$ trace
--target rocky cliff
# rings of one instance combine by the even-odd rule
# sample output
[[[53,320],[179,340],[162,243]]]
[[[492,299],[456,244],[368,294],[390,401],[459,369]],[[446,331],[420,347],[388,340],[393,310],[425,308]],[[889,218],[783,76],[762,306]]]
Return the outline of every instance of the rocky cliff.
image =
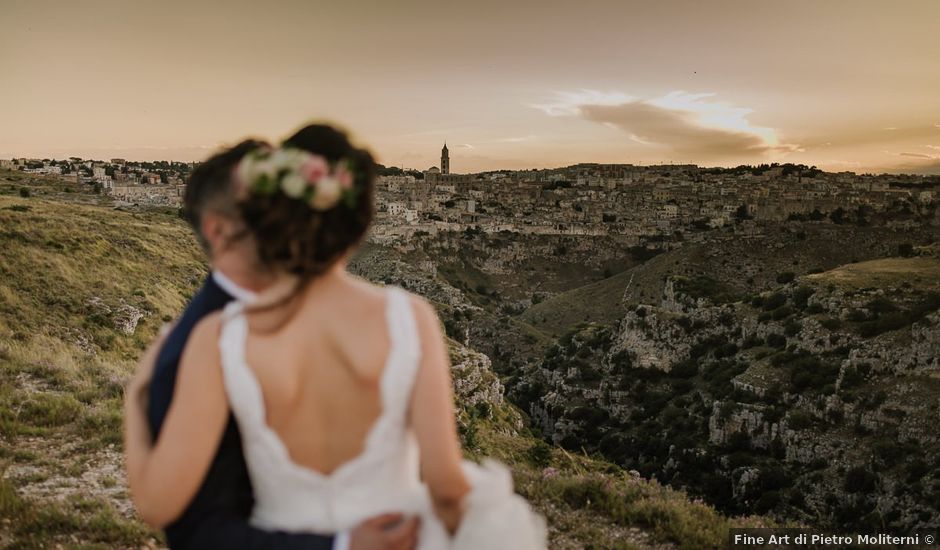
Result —
[[[775,288],[731,302],[704,278],[669,277],[656,303],[632,306],[615,326],[584,325],[561,339],[513,390],[547,436],[565,448],[595,450],[627,467],[683,487],[731,511],[754,510],[843,528],[880,523],[899,530],[940,525],[940,444],[935,427],[940,415],[940,260],[925,249],[919,257],[875,259],[801,277],[786,276]]]

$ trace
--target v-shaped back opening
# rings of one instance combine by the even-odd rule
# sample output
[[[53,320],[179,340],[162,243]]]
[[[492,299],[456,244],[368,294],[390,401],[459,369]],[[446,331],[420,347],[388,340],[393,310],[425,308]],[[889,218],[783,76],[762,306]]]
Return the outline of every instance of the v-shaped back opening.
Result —
[[[259,378],[247,361],[248,323],[243,309],[239,309],[236,320],[240,326],[239,335],[241,339],[240,346],[236,357],[245,373],[247,382],[252,385],[255,402],[242,405],[258,408],[255,418],[259,432],[287,464],[299,474],[317,481],[327,481],[335,477],[369,457],[378,434],[391,419],[389,415],[399,411],[390,400],[392,387],[391,376],[396,364],[407,356],[401,353],[406,346],[404,340],[408,335],[402,333],[402,327],[397,324],[401,322],[400,314],[411,314],[407,296],[401,296],[404,292],[394,287],[386,287],[384,299],[384,313],[385,329],[389,339],[389,348],[379,378],[379,389],[380,412],[371,422],[365,433],[360,451],[328,471],[300,463],[292,457],[290,449],[282,437],[268,422],[268,412]],[[407,307],[407,311],[399,312],[399,308]],[[237,405],[232,404],[233,411]]]

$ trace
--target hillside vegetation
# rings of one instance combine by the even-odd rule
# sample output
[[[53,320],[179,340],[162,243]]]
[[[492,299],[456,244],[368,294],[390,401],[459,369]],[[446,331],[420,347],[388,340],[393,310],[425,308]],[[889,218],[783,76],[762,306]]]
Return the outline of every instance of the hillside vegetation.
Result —
[[[749,230],[730,228],[718,230],[703,242],[688,244],[661,254],[601,281],[556,293],[526,309],[519,317],[539,330],[558,338],[580,323],[587,322],[610,324],[622,318],[627,308],[642,304],[657,304],[662,297],[664,285],[669,277],[681,277],[695,285],[685,289],[689,294],[712,298],[720,296],[726,302],[740,300],[753,293],[775,288],[783,280],[842,267],[840,273],[847,273],[859,262],[893,256],[906,247],[936,239],[936,228],[926,227],[916,230],[903,230],[880,226],[859,226],[798,222],[780,223]],[[890,283],[886,278],[873,283]],[[890,263],[883,263],[884,269],[890,269]]]
[[[138,356],[162,324],[178,315],[207,272],[202,256],[188,230],[173,212],[115,210],[105,200],[55,182],[30,180],[18,174],[0,172],[0,547],[35,548],[62,547],[127,548],[161,544],[159,535],[139,522],[129,504],[121,458],[122,388]],[[730,525],[763,525],[762,518],[730,520],[707,505],[599,459],[550,446],[530,433],[523,415],[503,399],[501,382],[491,371],[488,357],[455,341],[451,345],[463,443],[469,457],[496,456],[512,465],[519,488],[549,520],[553,548],[719,548]]]
[[[843,265],[826,271],[799,276],[791,273],[766,291],[729,298],[728,288],[707,277],[670,276],[665,279],[660,298],[628,308],[618,324],[583,323],[574,327],[547,350],[539,364],[517,378],[509,394],[535,418],[542,431],[564,448],[595,450],[618,464],[699,495],[728,513],[755,512],[835,530],[861,530],[877,524],[898,532],[934,527],[940,519],[940,444],[935,427],[940,391],[940,262],[935,248],[926,246],[906,251],[911,257],[889,257]]]

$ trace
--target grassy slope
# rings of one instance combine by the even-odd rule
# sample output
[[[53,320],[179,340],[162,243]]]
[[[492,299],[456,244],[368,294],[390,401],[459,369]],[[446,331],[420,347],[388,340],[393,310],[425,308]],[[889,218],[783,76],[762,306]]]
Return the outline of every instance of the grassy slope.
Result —
[[[624,316],[625,310],[622,299],[633,274],[632,269],[614,275],[603,280],[559,294],[529,308],[518,318],[555,337],[559,337],[581,322],[591,322],[603,324],[614,323]]]
[[[931,229],[926,227],[916,232],[908,232],[878,227],[858,227],[845,225],[788,223],[764,226],[764,234],[753,238],[738,238],[727,229],[716,232],[705,243],[690,243],[680,248],[656,256],[646,262],[598,282],[557,294],[527,309],[519,318],[543,332],[558,337],[582,322],[611,323],[622,318],[625,302],[629,305],[660,303],[665,278],[672,276],[697,277],[703,274],[723,284],[725,291],[741,296],[777,287],[776,277],[781,273],[792,272],[799,277],[813,270],[826,270],[875,258],[896,255],[897,245],[902,242],[920,243],[931,240]]]
[[[184,224],[174,217],[160,212],[126,212],[84,204],[88,197],[75,197],[55,189],[34,189],[31,199],[12,195],[18,187],[7,187],[0,181],[0,466],[0,546],[37,548],[55,545],[112,548],[154,543],[155,534],[137,521],[129,507],[121,465],[120,438],[122,386],[135,359],[163,321],[177,314],[206,271],[199,253]],[[470,456],[494,455],[513,465],[519,487],[550,520],[553,548],[622,548],[667,545],[688,548],[719,547],[731,522],[703,504],[689,501],[684,494],[629,475],[608,463],[550,448],[519,428],[519,413],[508,405],[475,422],[471,441],[464,435]],[[132,335],[115,329],[117,313],[125,304],[146,312]]]
[[[887,258],[845,265],[822,273],[807,275],[805,281],[817,284],[832,284],[845,289],[855,290],[861,288],[896,288],[905,285],[926,290],[940,290],[940,258],[925,256],[910,258]]]
[[[0,470],[0,517],[9,520],[0,527],[0,543],[11,542],[20,547],[47,547],[53,543],[89,543],[105,547],[138,546],[154,535],[131,516],[124,486],[120,449],[123,384],[137,356],[165,318],[169,320],[181,309],[206,271],[197,247],[178,218],[158,213],[131,213],[59,200],[52,198],[0,196]],[[127,307],[145,312],[133,334],[126,335],[115,327]]]

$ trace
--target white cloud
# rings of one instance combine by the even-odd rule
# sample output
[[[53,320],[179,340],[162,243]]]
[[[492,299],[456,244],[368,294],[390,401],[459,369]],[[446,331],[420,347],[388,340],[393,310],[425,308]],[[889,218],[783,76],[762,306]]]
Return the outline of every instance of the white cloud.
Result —
[[[618,92],[605,92],[584,89],[576,92],[557,92],[555,101],[547,103],[529,105],[529,106],[543,111],[550,116],[576,116],[581,114],[581,107],[585,105],[618,105],[634,101],[638,98]]]
[[[667,109],[694,113],[702,126],[720,129],[732,130],[759,135],[768,142],[776,141],[776,135],[773,129],[752,126],[746,117],[754,111],[752,109],[736,107],[724,102],[706,101],[717,94],[711,93],[692,94],[681,91],[674,91],[661,98],[650,100],[650,104],[656,105]]]
[[[915,152],[901,152],[883,151],[889,155],[899,157],[906,157],[926,159],[933,160],[940,160],[940,154],[934,154]],[[937,147],[931,146],[925,146],[928,147],[935,148]],[[940,148],[936,149],[940,150]]]
[[[620,92],[601,92],[593,90],[557,93],[554,101],[530,106],[541,110],[550,116],[576,116],[625,132],[630,140],[648,146],[665,146],[677,153],[703,159],[733,158],[771,153],[787,153],[801,150],[796,144],[781,143],[775,129],[753,125],[748,119],[753,110],[713,99],[716,94],[673,91],[661,97],[643,99]]]

